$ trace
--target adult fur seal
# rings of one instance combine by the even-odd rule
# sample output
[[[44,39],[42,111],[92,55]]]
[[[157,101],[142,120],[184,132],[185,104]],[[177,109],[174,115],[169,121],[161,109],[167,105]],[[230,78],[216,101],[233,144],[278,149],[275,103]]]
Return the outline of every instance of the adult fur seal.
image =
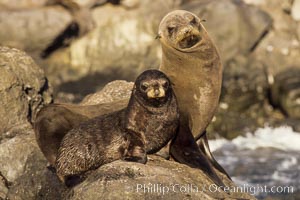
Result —
[[[176,98],[173,92],[171,84],[167,76],[158,70],[147,70],[138,77],[135,83],[127,108],[115,112],[110,114],[100,116],[84,122],[77,127],[69,131],[64,137],[61,143],[58,153],[55,166],[58,177],[62,180],[71,176],[80,174],[90,169],[96,168],[106,163],[121,159],[143,163],[147,161],[146,153],[155,153],[163,147],[175,136],[179,121],[179,115]]]
[[[213,42],[197,16],[187,11],[181,10],[177,10],[167,14],[162,20],[159,26],[158,38],[160,38],[162,49],[162,60],[160,70],[167,74],[174,85],[173,88],[177,97],[180,115],[180,127],[177,137],[173,140],[170,151],[171,155],[178,161],[201,169],[205,172],[217,183],[221,183],[220,179],[218,178],[211,165],[212,164],[220,171],[229,177],[225,171],[216,161],[213,157],[209,149],[205,130],[214,115],[218,105],[221,88],[222,76],[222,64],[217,50]],[[200,138],[200,152],[194,138]]]

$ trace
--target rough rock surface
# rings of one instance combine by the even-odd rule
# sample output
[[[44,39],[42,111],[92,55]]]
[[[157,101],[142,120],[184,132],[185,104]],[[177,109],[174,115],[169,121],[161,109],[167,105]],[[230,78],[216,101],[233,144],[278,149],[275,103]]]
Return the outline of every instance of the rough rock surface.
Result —
[[[71,190],[67,199],[73,200],[86,199],[95,199],[96,196],[105,199],[188,199],[232,199],[237,198],[256,199],[245,193],[231,192],[230,195],[222,191],[220,192],[214,192],[211,180],[207,179],[206,175],[198,169],[194,169],[182,164],[172,161],[168,161],[156,156],[149,156],[149,160],[146,165],[135,163],[120,161],[116,161],[103,166],[92,172],[86,180]],[[229,187],[234,187],[231,181],[223,177],[225,184]]]
[[[44,74],[42,69],[38,67],[30,57],[23,52],[16,49],[12,49],[7,47],[0,47],[0,119],[0,140],[5,137],[11,137],[18,132],[17,130],[30,125],[34,118],[36,112],[39,107],[44,104],[50,103],[52,99],[51,94],[51,90],[49,87],[48,82]]]
[[[300,21],[300,0],[294,0],[293,3],[293,5],[291,9],[291,14],[294,20],[299,21]]]
[[[218,111],[214,119],[213,123],[211,123],[208,129],[208,133],[218,133],[227,138],[231,139],[247,131],[253,131],[257,129],[257,127],[263,127],[267,120],[269,120],[270,113],[272,110],[266,101],[268,95],[269,87],[265,66],[255,59],[249,60],[242,56],[240,56],[228,61],[227,69],[223,72],[223,81],[221,98]]]
[[[10,167],[9,172],[15,173],[13,177],[12,183],[6,196],[11,200],[30,199],[60,199],[63,192],[66,188],[60,183],[54,172],[53,172],[46,168],[47,162],[45,158],[41,152],[36,142],[33,130],[31,130],[29,134],[21,137],[17,136],[17,138],[9,140],[6,145],[1,145],[0,148],[10,151],[9,156],[7,155],[9,161],[13,161],[15,158],[16,165],[12,162],[6,163],[6,167]],[[16,150],[12,150],[13,147]],[[9,177],[9,174],[6,176]]]
[[[45,5],[48,0],[21,0],[23,1],[15,0],[0,0],[0,9],[5,10],[19,10],[26,9],[39,8]]]
[[[119,80],[108,83],[108,84],[100,91],[86,96],[81,102],[80,104],[83,105],[91,105],[116,101],[118,100],[129,99],[133,88],[134,83],[120,80]]]
[[[291,118],[298,119],[300,119],[300,68],[294,68],[289,68],[282,72],[278,74],[274,77],[274,83],[272,86],[272,103],[277,106],[281,108],[286,115]]]
[[[37,52],[39,54],[42,50],[46,48],[49,43],[62,31],[71,20],[71,16],[69,12],[59,6],[53,6],[51,7],[43,7],[39,9],[11,10],[1,10],[0,15],[0,26],[1,30],[5,30],[0,32],[0,44],[2,45],[14,47],[25,51],[31,53]]]

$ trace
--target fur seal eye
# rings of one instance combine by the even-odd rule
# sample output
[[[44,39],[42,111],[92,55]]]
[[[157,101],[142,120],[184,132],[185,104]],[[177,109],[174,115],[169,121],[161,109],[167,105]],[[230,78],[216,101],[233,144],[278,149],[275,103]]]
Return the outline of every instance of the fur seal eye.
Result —
[[[142,91],[146,91],[148,89],[149,85],[150,84],[144,83],[143,82],[140,86],[140,88]]]
[[[197,25],[197,21],[195,17],[193,16],[194,17],[190,20],[190,24],[193,25]]]
[[[162,85],[164,89],[168,89],[169,85],[170,84],[166,81],[162,83]]]
[[[172,25],[167,27],[168,31],[168,32],[170,35],[173,34],[176,28],[177,27]]]

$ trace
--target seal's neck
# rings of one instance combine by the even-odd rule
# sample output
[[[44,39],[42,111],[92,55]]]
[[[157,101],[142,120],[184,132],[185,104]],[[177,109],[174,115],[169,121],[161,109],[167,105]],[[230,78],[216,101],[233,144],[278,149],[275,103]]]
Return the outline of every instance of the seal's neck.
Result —
[[[129,103],[127,107],[125,112],[126,117],[125,126],[126,128],[131,130],[140,132],[140,131],[144,132],[145,130],[145,126],[147,126],[147,122],[154,119],[152,119],[153,116],[162,114],[168,112],[169,107],[174,97],[172,96],[168,97],[171,98],[167,100],[166,104],[160,107],[153,107],[146,105],[145,104],[142,100],[135,97],[135,95],[132,95],[129,101]],[[144,122],[144,124],[139,124],[140,120]]]

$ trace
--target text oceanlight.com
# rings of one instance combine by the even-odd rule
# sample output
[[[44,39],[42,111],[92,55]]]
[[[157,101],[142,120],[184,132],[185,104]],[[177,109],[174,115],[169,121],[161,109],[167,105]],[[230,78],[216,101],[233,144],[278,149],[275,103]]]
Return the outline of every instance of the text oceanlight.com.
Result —
[[[274,193],[272,194],[279,193],[293,193],[294,191],[294,187],[292,186],[275,186],[257,185],[253,185],[245,184],[241,186],[228,186],[224,187],[215,185],[216,184],[198,186],[194,184],[157,184],[150,183],[146,184],[137,184],[135,190],[136,192],[141,193],[156,193],[164,195],[170,193],[188,193],[209,192],[213,192],[211,193],[226,191],[224,192],[235,193],[244,192],[253,195],[255,195],[263,193]]]

